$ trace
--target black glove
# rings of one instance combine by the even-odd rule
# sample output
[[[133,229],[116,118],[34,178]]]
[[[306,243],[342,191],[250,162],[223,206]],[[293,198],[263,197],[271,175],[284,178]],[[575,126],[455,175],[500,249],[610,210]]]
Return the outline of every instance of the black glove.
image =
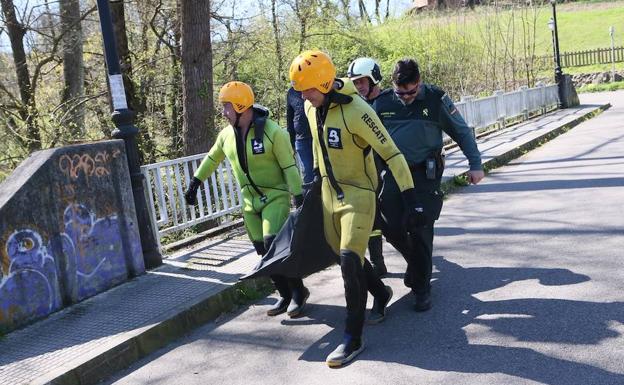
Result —
[[[296,209],[302,206],[304,199],[303,194],[293,195],[293,203]]]
[[[401,192],[405,203],[406,210],[405,219],[405,224],[409,233],[427,224],[427,218],[425,214],[423,205],[418,200],[416,192],[413,188]]]
[[[322,177],[320,171],[320,170],[318,167],[313,169],[313,183],[317,183],[321,181]]]
[[[197,204],[197,192],[202,183],[198,178],[194,177],[193,177],[191,181],[187,190],[184,195],[186,203],[189,205],[193,205],[193,206]]]

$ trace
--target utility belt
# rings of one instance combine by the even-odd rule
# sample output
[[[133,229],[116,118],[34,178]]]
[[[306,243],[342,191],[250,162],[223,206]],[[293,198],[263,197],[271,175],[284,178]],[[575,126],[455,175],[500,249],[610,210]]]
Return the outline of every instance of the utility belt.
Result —
[[[442,148],[433,152],[429,154],[423,162],[409,164],[410,171],[414,172],[423,173],[426,175],[426,179],[431,180],[441,179],[444,170],[445,164],[445,155]]]

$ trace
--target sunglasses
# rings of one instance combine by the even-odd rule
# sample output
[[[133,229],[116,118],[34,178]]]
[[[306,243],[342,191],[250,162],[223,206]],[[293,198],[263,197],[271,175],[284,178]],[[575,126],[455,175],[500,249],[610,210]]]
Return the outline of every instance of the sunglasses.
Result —
[[[405,91],[403,92],[396,89],[393,89],[395,95],[400,96],[406,96],[413,95],[417,93],[419,88],[419,86],[418,84],[415,88],[409,91]]]

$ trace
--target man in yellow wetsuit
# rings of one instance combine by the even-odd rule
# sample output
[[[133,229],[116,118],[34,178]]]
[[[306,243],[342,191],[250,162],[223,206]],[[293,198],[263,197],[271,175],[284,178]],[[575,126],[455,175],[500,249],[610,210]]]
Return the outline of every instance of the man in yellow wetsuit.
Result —
[[[362,334],[366,305],[367,289],[371,291],[375,300],[369,321],[376,322],[383,320],[385,309],[393,293],[375,274],[371,265],[364,257],[375,216],[377,176],[371,149],[378,153],[388,165],[400,186],[407,209],[406,224],[409,228],[419,225],[425,220],[422,208],[414,199],[413,184],[407,163],[370,106],[359,95],[350,79],[335,79],[336,69],[328,55],[320,51],[305,51],[295,58],[289,70],[292,85],[306,101],[305,108],[313,138],[314,165],[317,183],[322,183],[321,188],[325,237],[335,253],[339,255],[347,308],[347,316],[343,341],[325,360],[330,367],[339,367],[350,361],[363,350]]]
[[[185,195],[187,203],[194,205],[197,201],[197,191],[202,182],[208,178],[226,157],[231,163],[234,175],[242,190],[244,223],[248,234],[258,254],[264,255],[287,218],[290,210],[290,195],[294,196],[295,205],[300,206],[302,202],[302,182],[295,161],[287,131],[280,128],[276,122],[268,118],[269,114],[267,109],[254,103],[254,95],[250,85],[233,80],[222,87],[219,94],[219,102],[223,104],[223,113],[230,124],[220,132],[214,144],[197,170]],[[266,312],[270,317],[286,312],[292,319],[301,315],[309,294],[301,278],[289,278],[274,274],[271,278],[281,297],[277,303]]]

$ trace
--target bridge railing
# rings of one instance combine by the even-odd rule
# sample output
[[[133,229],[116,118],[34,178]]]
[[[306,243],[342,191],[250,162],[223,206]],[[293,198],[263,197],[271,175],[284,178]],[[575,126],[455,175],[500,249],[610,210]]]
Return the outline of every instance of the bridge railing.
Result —
[[[157,234],[158,242],[165,235],[182,230],[200,223],[215,219],[224,220],[230,214],[240,212],[242,199],[240,188],[233,175],[231,165],[227,160],[221,163],[213,174],[200,187],[198,195],[198,203],[195,207],[187,205],[184,198],[184,192],[187,188],[191,179],[205,155],[204,153],[142,166],[141,170],[145,178],[147,199],[152,221]]]
[[[205,153],[142,166],[141,169],[146,181],[146,192],[154,228],[157,232],[159,242],[163,235],[182,230],[205,221],[219,219],[222,225],[233,219],[231,214],[240,212],[242,199],[240,188],[233,175],[231,167],[227,160],[220,165],[215,173],[205,181],[200,191],[198,205],[194,207],[186,205],[183,194]],[[523,87],[516,91],[508,92],[497,91],[492,96],[476,99],[471,96],[464,97],[455,105],[469,125],[474,128],[476,134],[490,129],[494,126],[503,127],[510,122],[527,119],[531,116],[544,113],[558,106],[558,91],[556,85],[529,88]],[[451,141],[446,136],[445,141]]]
[[[522,87],[518,90],[505,93],[501,91],[496,91],[492,96],[476,99],[471,96],[463,96],[461,102],[456,103],[456,106],[468,124],[475,129],[475,134],[488,130],[495,125],[504,126],[510,122],[521,119],[527,119],[531,116],[543,113],[556,107],[559,101],[558,96],[558,89],[557,85],[550,85],[548,86],[540,86],[533,88]]]

